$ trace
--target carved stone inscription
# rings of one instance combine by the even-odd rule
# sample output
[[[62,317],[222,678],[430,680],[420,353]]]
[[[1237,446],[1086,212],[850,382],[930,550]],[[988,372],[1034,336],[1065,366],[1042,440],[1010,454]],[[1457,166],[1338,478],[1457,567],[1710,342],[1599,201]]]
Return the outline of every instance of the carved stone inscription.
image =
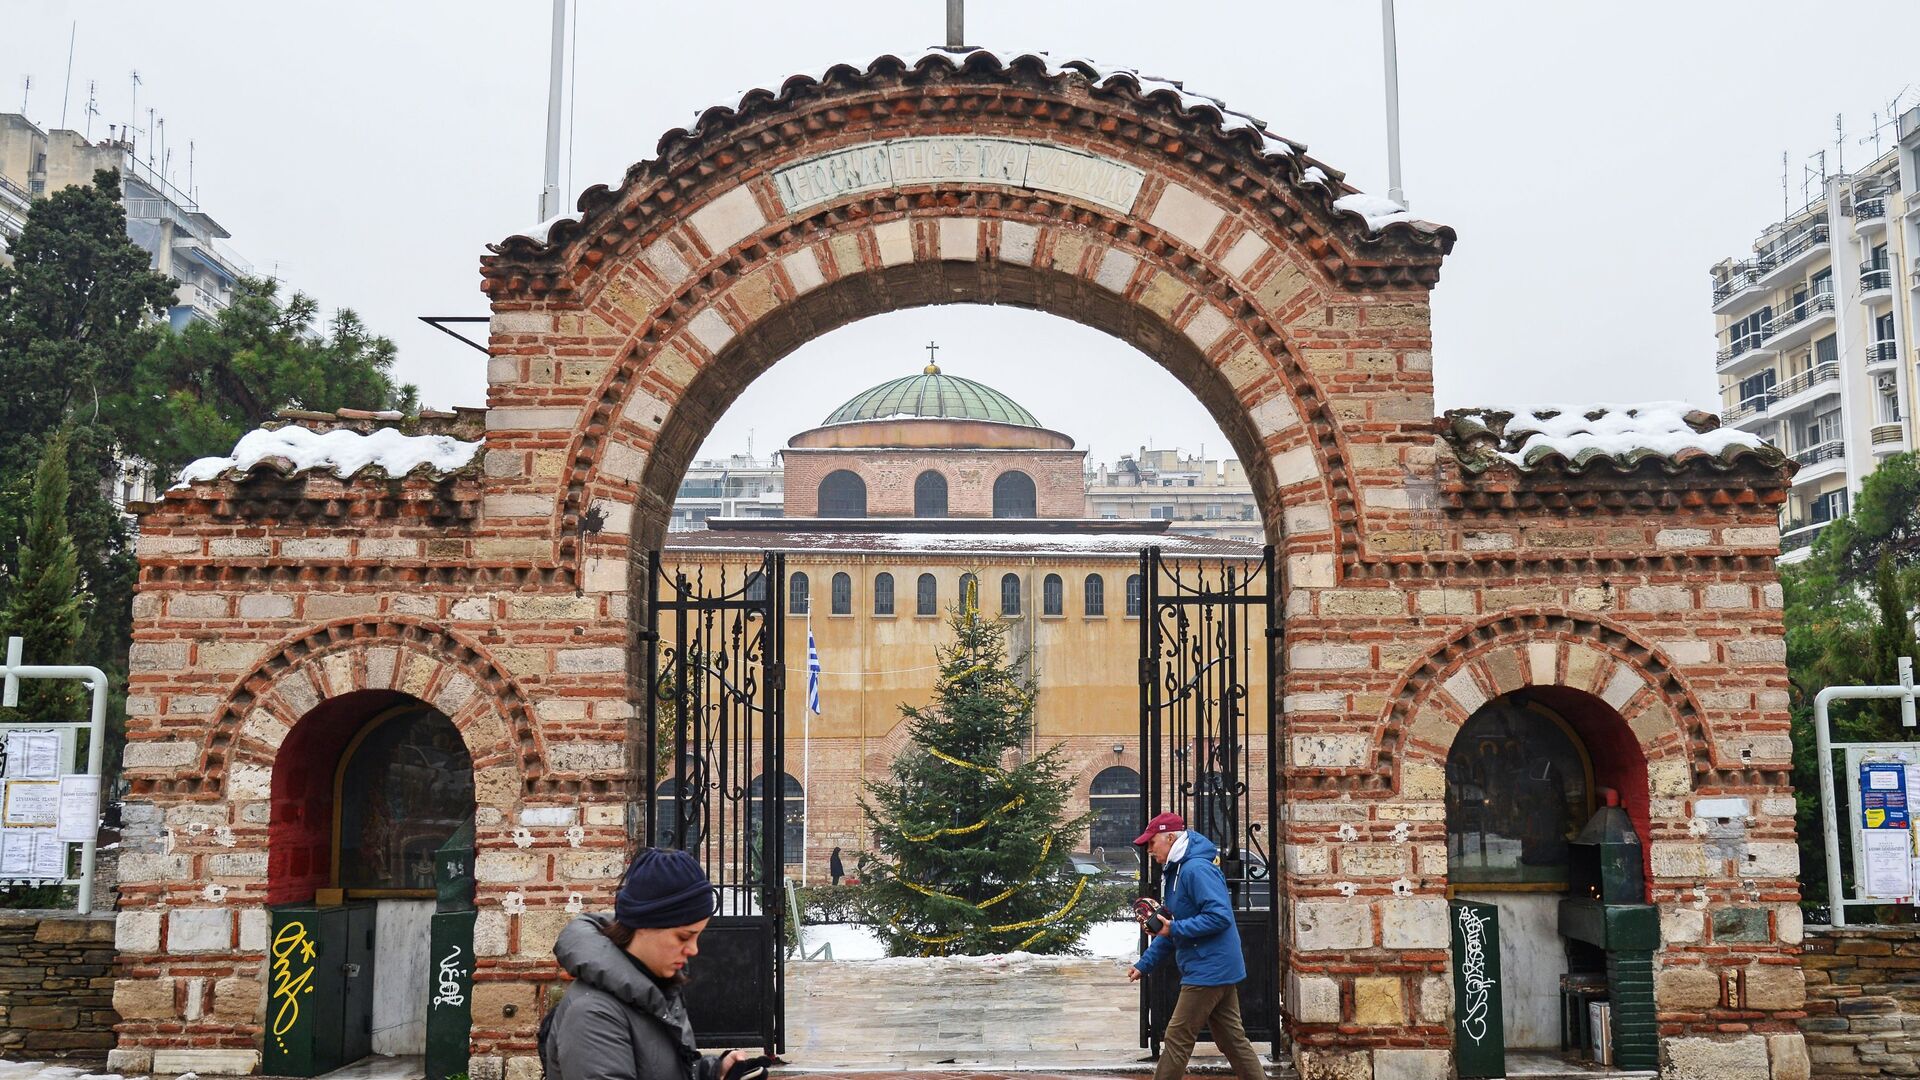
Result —
[[[963,138],[928,136],[874,142],[817,156],[775,172],[775,183],[784,206],[793,213],[848,195],[890,188],[947,182],[1002,184],[1070,196],[1125,212],[1132,210],[1144,180],[1144,171],[1114,159],[1043,142],[1001,138]]]

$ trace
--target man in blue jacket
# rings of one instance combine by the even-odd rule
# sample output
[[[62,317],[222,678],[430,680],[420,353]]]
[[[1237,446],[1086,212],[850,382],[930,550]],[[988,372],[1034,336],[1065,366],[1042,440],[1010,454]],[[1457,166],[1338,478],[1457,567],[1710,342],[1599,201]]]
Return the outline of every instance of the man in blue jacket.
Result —
[[[1172,953],[1181,977],[1181,992],[1167,1025],[1154,1080],[1178,1080],[1183,1076],[1201,1028],[1208,1028],[1212,1040],[1231,1063],[1238,1080],[1264,1080],[1260,1059],[1243,1030],[1237,988],[1247,974],[1224,875],[1214,861],[1218,848],[1204,836],[1187,828],[1181,816],[1166,812],[1153,818],[1134,844],[1146,846],[1149,856],[1163,867],[1163,901],[1174,917],[1163,924],[1129,974],[1130,981],[1137,981]]]

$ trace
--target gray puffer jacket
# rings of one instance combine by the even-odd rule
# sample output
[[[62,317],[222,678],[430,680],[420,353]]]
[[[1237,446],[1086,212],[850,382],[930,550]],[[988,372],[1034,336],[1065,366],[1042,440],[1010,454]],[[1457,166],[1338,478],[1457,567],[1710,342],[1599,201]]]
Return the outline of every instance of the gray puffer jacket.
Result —
[[[636,962],[602,933],[607,917],[583,914],[565,927],[555,943],[555,955],[562,968],[576,979],[555,1009],[540,1048],[546,1080],[715,1080],[720,1057],[699,1055],[688,1015],[678,993],[665,991]]]

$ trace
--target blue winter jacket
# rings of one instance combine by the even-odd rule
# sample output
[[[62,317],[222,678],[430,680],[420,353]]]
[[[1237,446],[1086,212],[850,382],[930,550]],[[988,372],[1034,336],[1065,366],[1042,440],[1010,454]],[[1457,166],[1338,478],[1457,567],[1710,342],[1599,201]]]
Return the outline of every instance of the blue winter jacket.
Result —
[[[1165,904],[1174,915],[1168,936],[1155,936],[1134,967],[1145,973],[1151,972],[1167,953],[1173,953],[1184,986],[1217,986],[1238,984],[1246,979],[1245,963],[1224,876],[1213,860],[1218,852],[1215,844],[1197,832],[1188,829],[1186,850],[1177,864],[1171,861],[1163,869]]]

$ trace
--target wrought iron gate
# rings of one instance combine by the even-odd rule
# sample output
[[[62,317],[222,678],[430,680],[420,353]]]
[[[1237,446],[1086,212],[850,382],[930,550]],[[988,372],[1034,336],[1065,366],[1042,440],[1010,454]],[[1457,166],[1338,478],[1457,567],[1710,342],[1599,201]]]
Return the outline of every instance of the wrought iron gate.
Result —
[[[1140,731],[1143,795],[1141,822],[1170,809],[1218,845],[1249,973],[1240,987],[1241,1014],[1249,1039],[1274,1042],[1279,1051],[1279,923],[1281,901],[1272,856],[1277,804],[1276,735],[1270,688],[1277,675],[1270,662],[1274,595],[1273,548],[1267,547],[1259,560],[1207,559],[1169,560],[1155,547],[1143,550],[1140,565]],[[1168,965],[1144,981],[1141,993],[1141,1044],[1157,1053],[1178,994],[1178,974]],[[1160,871],[1150,860],[1142,860],[1142,894],[1159,895]],[[1264,674],[1265,692],[1254,693],[1253,681]]]
[[[687,850],[698,858],[718,891],[719,909],[702,936],[684,997],[701,1046],[784,1048],[782,919],[780,901],[784,854],[784,557],[767,552],[758,567],[696,567],[693,574],[668,568],[657,551],[648,557],[647,575],[652,591],[643,640],[646,689],[644,756],[637,769],[645,780],[645,843]]]

